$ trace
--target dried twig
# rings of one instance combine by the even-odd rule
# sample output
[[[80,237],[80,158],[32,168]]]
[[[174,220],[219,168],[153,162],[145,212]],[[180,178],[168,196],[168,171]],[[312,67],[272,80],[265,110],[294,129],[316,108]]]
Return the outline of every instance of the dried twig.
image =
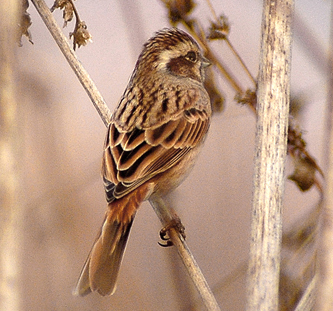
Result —
[[[318,279],[317,275],[315,275],[309,284],[304,293],[297,306],[294,310],[295,311],[312,311],[315,303],[316,287],[318,282],[317,278]]]
[[[53,37],[55,41],[64,55],[74,72],[77,76],[80,82],[86,91],[93,104],[100,116],[105,125],[109,124],[111,117],[111,113],[99,91],[87,72],[77,58],[74,51],[70,46],[67,39],[62,32],[60,28],[57,24],[55,20],[46,4],[43,0],[31,0]]]
[[[332,46],[333,40],[333,2],[331,5],[331,21],[330,52],[328,68],[329,78],[328,98],[327,100],[328,104],[327,123],[328,136],[327,149],[327,171],[326,184],[323,208],[321,214],[320,232],[321,234],[321,243],[318,254],[319,271],[318,290],[318,294],[316,298],[316,306],[315,310],[322,311],[328,311],[333,309],[333,285],[332,281],[333,277],[333,202],[333,77],[332,73],[333,67],[333,50]]]
[[[254,182],[254,190],[252,214],[252,224],[249,267],[248,274],[248,293],[247,310],[278,310],[278,292],[282,228],[281,209],[284,186],[284,174],[287,149],[287,137],[289,112],[291,45],[291,17],[293,6],[293,0],[265,0],[263,10],[261,49],[258,88],[257,119]]]
[[[216,300],[203,275],[199,267],[189,249],[183,237],[175,228],[171,228],[168,233],[170,238],[172,242],[177,248],[178,253],[184,264],[186,268],[188,273],[195,285],[207,309],[207,310],[216,311],[220,310]],[[169,207],[165,204],[164,200],[156,196],[151,196],[150,202],[153,207],[163,226],[169,224],[174,218]]]

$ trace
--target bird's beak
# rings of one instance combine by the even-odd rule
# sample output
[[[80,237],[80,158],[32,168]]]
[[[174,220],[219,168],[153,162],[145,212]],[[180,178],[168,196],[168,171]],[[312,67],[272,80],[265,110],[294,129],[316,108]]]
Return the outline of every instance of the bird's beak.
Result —
[[[211,62],[206,58],[202,56],[201,60],[202,64],[202,65],[204,68],[210,66],[211,64]]]

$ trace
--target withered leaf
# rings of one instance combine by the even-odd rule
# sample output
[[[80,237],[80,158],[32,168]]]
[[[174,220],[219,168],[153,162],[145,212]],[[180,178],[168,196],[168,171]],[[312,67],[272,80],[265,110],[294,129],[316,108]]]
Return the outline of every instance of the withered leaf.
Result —
[[[191,0],[170,0],[168,1],[164,1],[165,4],[169,12],[169,19],[171,24],[175,26],[178,22],[182,20],[186,21],[188,16],[194,8],[195,7],[195,3]]]
[[[230,25],[226,16],[223,15],[222,14],[216,22],[211,22],[211,27],[210,25],[209,33],[207,38],[211,40],[220,39],[225,39],[229,35],[230,29]]]
[[[66,27],[68,22],[69,22],[73,19],[74,13],[74,9],[72,3],[68,2],[65,5],[63,13],[64,24],[63,27]]]
[[[292,175],[288,176],[288,180],[289,179],[295,182],[296,184],[300,189],[300,190],[305,191],[309,190],[313,185],[315,181],[315,175],[317,168],[316,164],[311,158],[307,157],[303,157],[299,156],[294,158],[294,171]]]
[[[23,0],[22,3],[22,11],[21,20],[19,24],[20,39],[19,40],[20,45],[22,45],[21,40],[22,36],[24,35],[28,38],[29,42],[33,44],[31,33],[30,34],[29,28],[32,24],[31,18],[29,12],[28,14],[27,10],[29,6],[29,2],[27,0]]]
[[[51,10],[52,13],[55,9],[60,8],[58,9],[63,9],[68,2],[69,4],[69,1],[67,0],[56,0],[50,10]]]
[[[244,94],[239,94],[239,93],[235,95],[235,101],[243,105],[248,105],[253,107],[256,108],[257,100],[256,92],[255,90],[247,89]]]
[[[84,21],[82,21],[78,23],[74,31],[75,32],[70,33],[70,38],[73,37],[73,48],[75,51],[77,45],[79,48],[80,46],[84,46],[86,45],[88,41],[92,41],[92,37],[88,30],[87,31],[87,27]]]

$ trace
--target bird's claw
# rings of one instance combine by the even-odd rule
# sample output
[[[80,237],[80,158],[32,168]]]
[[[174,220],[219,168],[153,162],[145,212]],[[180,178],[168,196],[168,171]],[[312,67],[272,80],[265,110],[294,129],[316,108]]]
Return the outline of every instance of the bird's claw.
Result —
[[[175,216],[166,226],[161,229],[159,234],[161,239],[164,242],[158,242],[159,245],[163,247],[169,247],[173,245],[173,243],[170,239],[170,237],[168,233],[170,229],[174,228],[183,238],[184,239],[186,238],[185,229],[185,228],[181,222],[180,218],[177,216]]]

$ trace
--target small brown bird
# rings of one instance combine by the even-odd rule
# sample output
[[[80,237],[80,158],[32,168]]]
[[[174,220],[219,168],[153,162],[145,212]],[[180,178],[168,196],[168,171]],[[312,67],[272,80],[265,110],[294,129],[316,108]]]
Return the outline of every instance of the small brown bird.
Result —
[[[108,207],[102,227],[83,268],[75,289],[74,293],[83,296],[95,290],[102,295],[109,295],[115,292],[118,273],[129,234],[136,212],[142,202],[153,196],[163,196],[177,187],[189,173],[201,148],[210,124],[211,108],[209,97],[203,85],[206,67],[211,63],[201,54],[198,44],[187,33],[174,28],[161,30],[145,44],[142,52],[139,57],[130,81],[113,114],[108,130],[105,142],[102,166],[102,171]]]

